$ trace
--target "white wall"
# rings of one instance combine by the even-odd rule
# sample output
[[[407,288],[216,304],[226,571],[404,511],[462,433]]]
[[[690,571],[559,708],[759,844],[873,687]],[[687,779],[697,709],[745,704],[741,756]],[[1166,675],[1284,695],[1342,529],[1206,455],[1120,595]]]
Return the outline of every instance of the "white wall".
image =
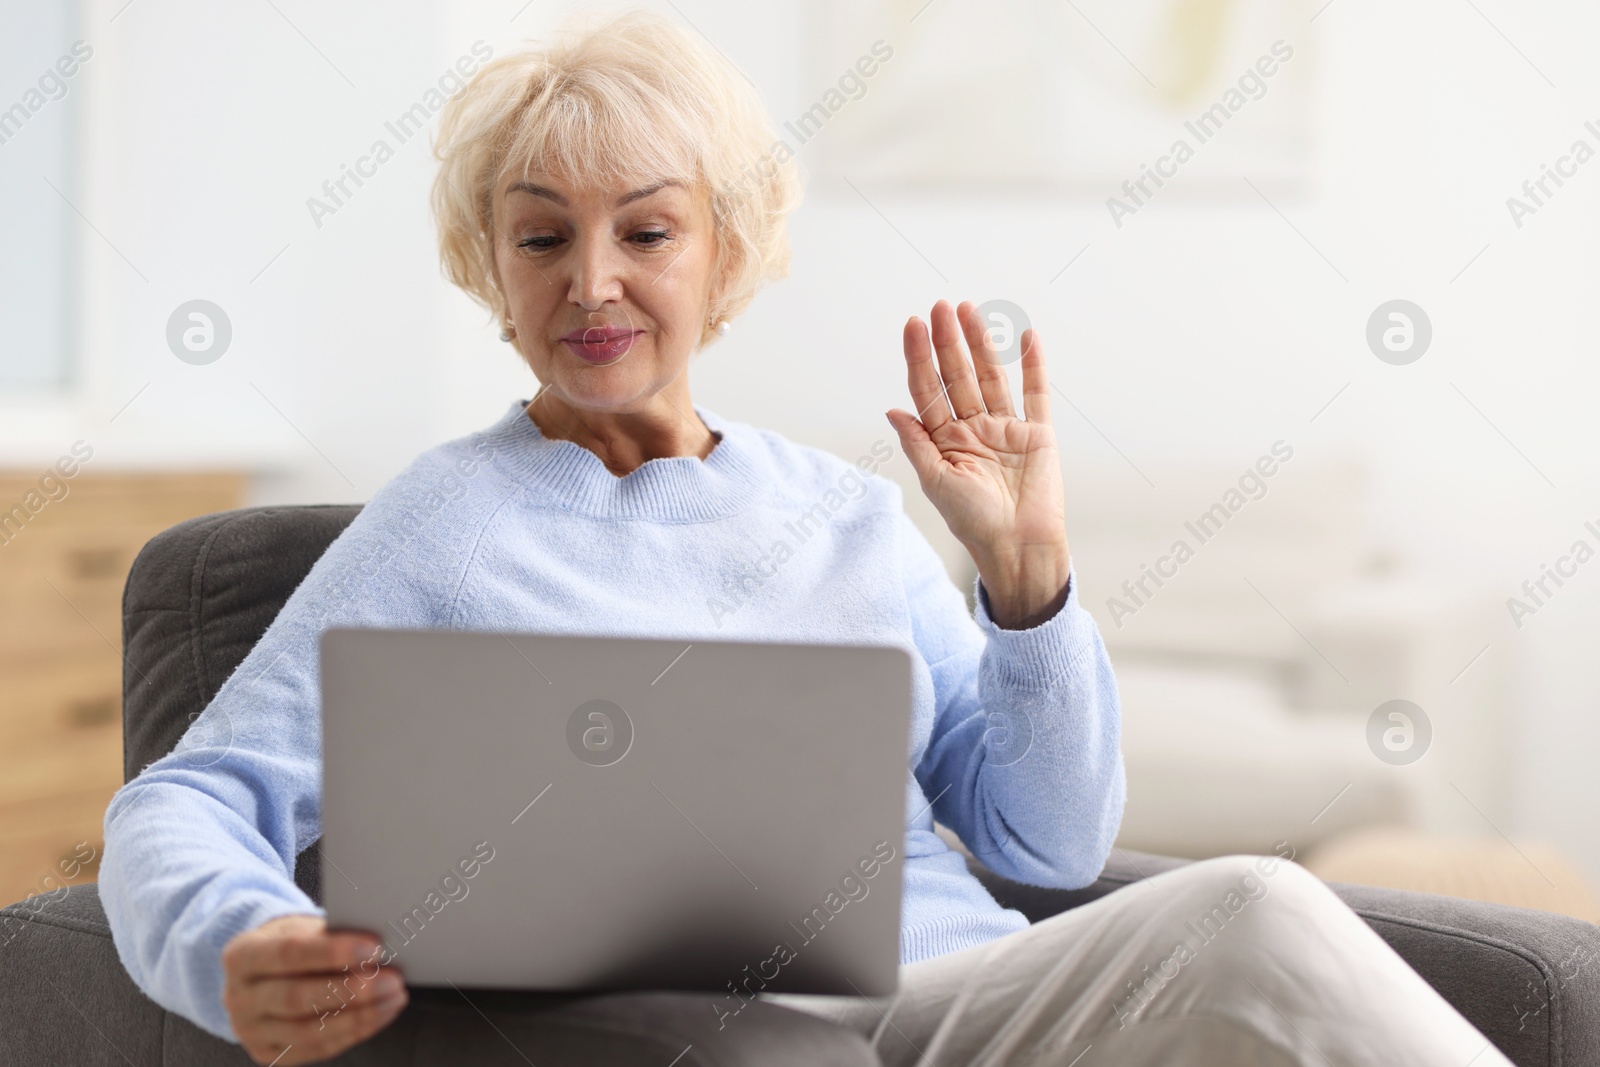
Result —
[[[1595,408],[1600,376],[1586,314],[1598,283],[1592,242],[1600,216],[1600,160],[1588,166],[1519,230],[1504,201],[1569,145],[1600,112],[1595,70],[1587,59],[1600,11],[1575,0],[1529,4],[1333,0],[1299,40],[1318,67],[1316,182],[1309,195],[1275,201],[1291,224],[1247,190],[1224,204],[1173,195],[1116,228],[1098,200],[995,194],[916,198],[815,188],[793,222],[794,276],[765,295],[696,368],[696,400],[725,414],[845,449],[885,435],[884,408],[905,403],[898,325],[940,297],[1007,298],[1027,307],[1045,339],[1054,378],[1098,429],[1055,399],[1069,478],[1107,465],[1135,478],[1100,433],[1136,463],[1206,459],[1241,468],[1280,437],[1312,457],[1364,456],[1377,477],[1376,523],[1386,543],[1426,571],[1509,595],[1600,518]],[[81,227],[89,381],[82,404],[9,410],[6,448],[48,450],[83,435],[110,461],[254,462],[266,469],[260,500],[363,499],[426,445],[487,423],[532,386],[479,312],[439,279],[427,214],[427,146],[412,141],[319,230],[304,203],[480,37],[501,53],[555,21],[553,4],[522,1],[327,5],[279,0],[276,7],[179,0],[94,0],[84,33],[97,50],[84,75],[92,106],[82,211],[106,237]],[[1502,609],[1486,610],[1462,664],[1486,641],[1520,661],[1514,816],[1504,833],[1551,837],[1600,872],[1600,779],[1588,766],[1600,743],[1600,671],[1589,653],[1600,621],[1600,563],[1594,564],[1518,632]],[[802,111],[826,85],[804,63],[804,4],[679,0],[675,8],[751,74],[778,116]],[[1363,344],[1367,314],[1393,296],[1420,302],[1435,323],[1433,351],[1408,368],[1380,364]],[[168,313],[193,296],[218,301],[234,321],[234,349],[208,368],[178,364],[162,339]],[[1112,577],[1086,573],[1085,595],[1109,595]],[[1091,248],[1057,282],[1050,281],[1087,242]],[[1004,168],[1004,146],[976,146]],[[149,277],[141,282],[107,240]]]

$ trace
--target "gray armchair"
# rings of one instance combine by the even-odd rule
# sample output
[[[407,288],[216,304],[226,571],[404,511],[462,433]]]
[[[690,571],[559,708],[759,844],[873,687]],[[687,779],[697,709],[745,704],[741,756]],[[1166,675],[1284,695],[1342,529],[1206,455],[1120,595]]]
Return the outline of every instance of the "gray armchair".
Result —
[[[126,777],[168,752],[265,630],[293,589],[359,510],[354,505],[249,509],[190,520],[151,540],[134,564],[124,595],[124,756]],[[467,1003],[458,992],[421,989],[391,1028],[332,1062],[349,1065],[478,1063],[722,1065],[873,1064],[877,1061],[860,1037],[809,1015],[758,1002],[741,1013],[740,1025],[719,1032],[702,996],[653,992],[589,997],[479,991]],[[1600,927],[1565,917],[1501,906],[1359,886],[1334,885],[1334,889],[1423,976],[1520,1067],[1600,1067]],[[60,1063],[138,1067],[248,1064],[245,1054],[149,1001],[134,985],[117,959],[95,886],[84,884],[58,899],[37,898],[0,910],[0,1065]],[[1090,901],[1183,861],[1118,851],[1097,882],[1079,891],[1046,890],[1012,883],[972,864],[997,898],[1035,920]],[[313,898],[321,898],[318,853],[314,846],[298,856],[294,878]]]

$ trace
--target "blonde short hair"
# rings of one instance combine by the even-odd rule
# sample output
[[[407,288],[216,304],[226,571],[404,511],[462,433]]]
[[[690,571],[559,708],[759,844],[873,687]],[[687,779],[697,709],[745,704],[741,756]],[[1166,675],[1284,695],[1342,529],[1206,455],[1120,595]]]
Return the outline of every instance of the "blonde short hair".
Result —
[[[444,274],[503,321],[506,309],[493,254],[493,192],[511,172],[540,170],[575,182],[638,187],[669,179],[709,193],[717,247],[718,278],[700,343],[715,337],[714,323],[741,313],[765,281],[786,276],[790,260],[785,217],[799,202],[801,182],[789,148],[777,138],[758,95],[742,73],[701,38],[657,14],[636,10],[586,28],[565,31],[545,47],[512,53],[487,63],[443,111],[433,152],[441,164],[432,193]]]

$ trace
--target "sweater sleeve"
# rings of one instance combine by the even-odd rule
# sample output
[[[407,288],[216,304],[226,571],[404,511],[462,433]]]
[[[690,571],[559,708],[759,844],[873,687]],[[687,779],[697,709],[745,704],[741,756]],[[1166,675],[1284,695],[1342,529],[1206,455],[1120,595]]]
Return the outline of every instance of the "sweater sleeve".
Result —
[[[146,768],[116,794],[106,812],[100,891],[118,955],[136,984],[155,1001],[225,1040],[237,1041],[222,1002],[222,949],[233,936],[284,915],[326,913],[293,883],[294,858],[321,834],[320,634],[332,626],[430,627],[445,617],[467,555],[463,548],[488,477],[452,478],[453,465],[424,457],[380,492],[315,565],[266,632],[169,754]]]
[[[975,582],[976,609],[972,614],[935,553],[911,522],[902,516],[903,567],[915,641],[933,676],[935,717],[929,745],[915,772],[937,820],[953,830],[980,861],[999,875],[1027,884],[1071,889],[1092,883],[1103,868],[1121,821],[1126,785],[1120,746],[1120,712],[1114,675],[1096,624],[1079,602],[1074,574],[1064,606],[1050,619],[1027,630],[1003,630],[992,619],[981,579]]]

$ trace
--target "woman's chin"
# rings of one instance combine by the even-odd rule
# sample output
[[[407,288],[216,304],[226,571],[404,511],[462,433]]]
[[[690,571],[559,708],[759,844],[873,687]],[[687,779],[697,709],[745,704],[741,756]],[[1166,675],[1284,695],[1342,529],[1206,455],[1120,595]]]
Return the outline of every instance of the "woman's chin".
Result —
[[[636,410],[660,389],[655,381],[640,381],[620,367],[614,366],[599,368],[584,368],[576,373],[569,372],[558,375],[555,382],[557,393],[571,405],[588,411],[621,413]]]

